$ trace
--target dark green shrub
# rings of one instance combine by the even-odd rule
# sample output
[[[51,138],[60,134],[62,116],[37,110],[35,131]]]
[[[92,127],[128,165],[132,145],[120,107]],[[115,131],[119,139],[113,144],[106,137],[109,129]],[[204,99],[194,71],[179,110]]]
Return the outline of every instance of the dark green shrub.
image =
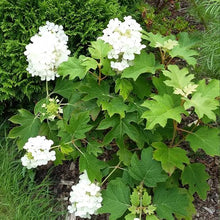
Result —
[[[116,17],[122,18],[126,13],[126,6],[120,6],[117,0],[88,0],[84,1],[78,0],[22,0],[1,0],[0,3],[0,114],[5,108],[6,102],[8,106],[15,102],[23,100],[23,106],[25,97],[29,98],[42,93],[44,85],[38,78],[34,78],[26,72],[27,63],[24,54],[25,47],[30,41],[31,36],[37,33],[40,26],[44,25],[47,20],[63,26],[66,33],[69,37],[69,47],[73,53],[77,50],[77,52],[86,53],[85,49],[87,45],[91,40],[95,40],[101,33],[110,19]]]

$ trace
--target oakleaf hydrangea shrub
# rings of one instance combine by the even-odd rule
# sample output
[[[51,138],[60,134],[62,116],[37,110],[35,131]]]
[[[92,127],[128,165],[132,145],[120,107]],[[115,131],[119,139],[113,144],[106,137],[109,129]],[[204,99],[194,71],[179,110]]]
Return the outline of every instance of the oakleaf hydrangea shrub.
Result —
[[[84,218],[92,218],[92,215],[106,213],[110,214],[109,220],[124,219],[145,219],[149,220],[164,219],[191,219],[195,212],[193,202],[195,193],[205,201],[209,187],[207,181],[209,177],[203,164],[192,160],[189,156],[199,151],[210,156],[220,156],[218,129],[215,124],[219,103],[219,81],[214,79],[204,80],[196,80],[191,70],[196,64],[197,52],[193,49],[194,45],[187,33],[181,33],[177,36],[171,35],[166,37],[142,30],[134,19],[129,16],[122,21],[116,18],[110,20],[107,29],[104,29],[104,35],[92,42],[88,48],[89,55],[69,56],[68,60],[61,63],[57,68],[57,73],[60,77],[56,79],[56,84],[53,90],[49,90],[48,84],[50,73],[43,71],[46,89],[45,97],[37,102],[32,112],[21,108],[17,115],[11,116],[10,121],[18,125],[9,132],[9,137],[17,139],[18,149],[27,151],[22,160],[24,166],[28,168],[44,165],[48,161],[53,161],[56,166],[66,160],[79,161],[80,181],[73,185],[69,200],[68,211],[76,216]],[[130,64],[119,69],[115,67],[115,63],[124,61]],[[120,38],[126,39],[130,44],[126,45]],[[118,44],[112,43],[115,39],[119,39]],[[131,44],[139,48],[130,48]],[[41,156],[45,151],[45,157]]]
[[[37,1],[21,0],[10,1],[6,0],[1,0],[0,3],[0,83],[0,114],[5,111],[6,106],[4,104],[5,102],[9,106],[12,102],[14,109],[17,102],[22,102],[26,107],[29,99],[41,97],[44,90],[38,76],[34,78],[26,71],[28,64],[26,57],[24,55],[25,48],[30,42],[30,38],[37,34],[39,27],[44,26],[47,21],[54,21],[58,26],[61,25],[64,27],[69,38],[68,44],[71,48],[72,52],[80,51],[84,54],[86,53],[86,49],[90,41],[95,39],[99,35],[110,19],[116,16],[122,16],[125,12],[125,6],[121,6],[117,0],[112,0],[108,1],[104,0],[87,0],[83,1],[79,0],[74,1],[68,0],[50,0],[46,1],[42,0]],[[34,41],[37,41],[36,36]]]

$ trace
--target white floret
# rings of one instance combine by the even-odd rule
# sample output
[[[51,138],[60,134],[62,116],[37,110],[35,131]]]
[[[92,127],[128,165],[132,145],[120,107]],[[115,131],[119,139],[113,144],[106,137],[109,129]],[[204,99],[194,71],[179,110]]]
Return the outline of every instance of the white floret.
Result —
[[[99,39],[101,39],[112,46],[113,49],[108,53],[108,57],[109,59],[113,59],[115,60],[111,62],[111,67],[116,70],[120,72],[124,70],[126,68],[130,66],[130,63],[127,61],[131,61],[135,59],[135,54],[139,54],[142,49],[146,47],[146,46],[141,44],[141,35],[140,31],[142,30],[141,26],[130,16],[126,16],[128,17],[124,17],[124,22],[119,21],[118,18],[112,19],[109,22],[106,29],[102,31],[104,35]]]
[[[53,146],[53,142],[52,140],[48,140],[43,136],[36,136],[38,137],[30,138],[29,138],[27,143],[24,145],[23,150],[24,148],[27,152],[21,159],[22,165],[28,168],[28,169],[35,168],[38,166],[45,165],[49,162],[47,161],[53,161],[56,159],[55,152],[54,150],[50,151],[51,147],[52,144]]]
[[[86,172],[85,172],[81,175],[80,176],[80,180],[78,184],[73,186],[72,185],[72,190],[70,193],[70,197],[69,202],[70,200],[71,205],[68,206],[68,210],[70,213],[74,213],[76,217],[77,216],[83,218],[88,218],[90,219],[92,214],[97,214],[97,210],[101,207],[102,197],[101,198],[100,188],[96,183],[92,183],[89,179]]]
[[[63,27],[54,24],[47,21],[45,26],[39,28],[39,33],[31,38],[31,43],[26,46],[26,50],[24,53],[27,57],[28,64],[27,71],[33,76],[40,76],[42,80],[47,80],[47,81],[56,79],[54,78],[59,76],[57,70],[58,66],[63,62],[68,60],[68,57],[70,53],[67,46],[68,37],[66,35],[63,30]]]

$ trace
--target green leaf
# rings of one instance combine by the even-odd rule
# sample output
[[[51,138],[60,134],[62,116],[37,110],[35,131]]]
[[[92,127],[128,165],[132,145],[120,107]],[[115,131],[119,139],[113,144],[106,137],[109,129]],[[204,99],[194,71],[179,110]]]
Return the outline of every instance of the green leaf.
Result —
[[[84,170],[86,170],[90,181],[94,182],[94,180],[98,180],[96,181],[101,182],[102,176],[101,168],[102,169],[103,169],[108,165],[105,162],[98,159],[94,156],[90,154],[86,153],[84,153],[84,154],[80,156],[79,162],[79,166],[80,172],[84,172]]]
[[[63,122],[61,121],[58,125],[60,129],[59,134],[60,137],[67,137],[66,141],[70,141],[74,139],[82,139],[86,137],[85,133],[89,131],[90,131],[93,126],[87,124],[90,120],[89,113],[87,112],[80,112],[80,113],[72,115],[70,121],[69,119],[69,123],[66,123],[64,120]]]
[[[137,79],[137,80],[132,82],[133,86],[133,93],[137,95],[140,99],[144,99],[144,97],[148,97],[151,93],[152,87],[153,87],[151,79],[147,78],[147,74],[144,74],[140,75]]]
[[[137,189],[134,189],[134,190],[130,196],[130,200],[132,205],[138,207],[140,203],[139,193],[138,193]]]
[[[202,127],[194,133],[189,134],[186,138],[186,142],[187,140],[190,144],[190,147],[196,152],[199,148],[204,150],[207,154],[211,156],[216,156],[214,155],[220,156],[220,149],[219,142],[220,144],[219,130],[216,128],[214,128]]]
[[[153,154],[153,158],[158,161],[160,161],[163,169],[164,170],[171,175],[174,171],[176,167],[182,170],[184,169],[184,163],[189,164],[189,159],[186,155],[187,153],[186,151],[182,149],[177,147],[172,148],[166,147],[168,146],[161,142],[156,142],[151,144],[156,149]]]
[[[64,154],[57,149],[54,149],[54,150],[56,154],[56,161],[55,159],[54,163],[56,166],[62,164],[63,162],[61,161],[65,160],[65,158]]]
[[[59,78],[56,82],[56,84],[55,88],[53,92],[54,93],[58,94],[64,97],[65,98],[69,99],[73,93],[75,89],[76,85],[77,84],[69,80]]]
[[[147,191],[145,191],[143,195],[142,202],[143,206],[147,206],[150,205],[151,201],[151,196],[148,195]]]
[[[175,37],[173,35],[164,37],[164,35],[163,37],[160,33],[154,34],[151,32],[146,32],[143,36],[142,34],[142,38],[147,40],[150,41],[150,45],[149,43],[150,46],[155,48],[156,46],[157,48],[157,44],[160,43],[162,46],[164,43],[164,42],[170,39],[173,39],[174,41]]]
[[[102,81],[100,85],[98,83],[95,79],[87,77],[86,76],[87,80],[86,84],[83,84],[79,89],[80,91],[86,94],[84,98],[83,99],[84,101],[88,101],[94,99],[98,99],[99,103],[101,101],[105,101],[109,100],[109,90],[110,90],[109,86],[109,82],[107,81]]]
[[[192,96],[192,98],[190,99],[184,99],[186,100],[184,104],[185,109],[188,109],[192,107],[192,105],[195,109],[196,114],[198,115],[199,119],[203,118],[204,116],[205,115],[212,120],[216,121],[216,116],[214,112],[218,107],[219,104],[217,100],[212,99],[208,97],[203,93],[201,93],[195,92]]]
[[[204,79],[202,80],[200,80],[199,83],[198,87],[196,89],[197,92],[200,93],[207,98],[214,99],[219,96],[220,96],[220,92],[219,94],[220,88],[220,82],[219,80],[215,80],[215,79],[210,80],[208,84],[206,84],[206,80]]]
[[[168,119],[172,119],[177,121],[179,124],[181,121],[181,113],[188,114],[180,104],[180,100],[177,99],[176,96],[171,96],[166,94],[162,96],[156,95],[153,98],[153,100],[147,100],[141,105],[148,108],[150,110],[145,111],[142,116],[142,118],[146,118],[147,120],[146,129],[153,129],[156,124],[160,124],[163,127],[165,127]]]
[[[122,119],[117,115],[114,115],[112,118],[108,117],[102,121],[101,122],[98,127],[97,129],[100,130],[105,130],[109,128],[112,128],[105,136],[103,143],[106,144],[110,143],[113,139],[121,141],[122,140],[123,140],[125,134],[127,134],[131,139],[132,140],[137,143],[137,145],[141,148],[143,147],[146,140],[146,139],[142,132],[139,130],[132,124],[131,123],[135,121],[133,117],[133,114],[129,113],[131,114],[126,114],[126,117]]]
[[[169,71],[166,70],[164,71],[163,72],[164,75],[170,79],[163,82],[168,86],[170,86],[174,88],[174,91],[177,88],[181,89],[185,89],[183,88],[191,83],[192,85],[191,81],[194,77],[191,73],[190,75],[187,68],[179,69],[179,67],[175,65],[169,65],[168,68]]]
[[[165,188],[165,184],[161,184],[156,188],[154,193],[153,204],[157,207],[156,212],[159,218],[169,220],[174,220],[173,214],[177,214],[185,217],[189,215],[188,212],[188,207],[191,201],[190,200],[186,192],[181,190],[181,189],[174,187],[169,189]]]
[[[151,216],[147,215],[146,218],[146,220],[160,220],[156,217],[158,216],[153,215],[149,215]]]
[[[126,211],[130,206],[130,190],[128,186],[123,183],[121,179],[118,179],[111,181],[108,185],[107,189],[103,191],[102,195],[103,199],[103,206],[97,211],[100,213],[109,213],[111,214],[109,218],[109,220],[115,220],[121,217]]]
[[[117,140],[118,147],[119,145],[119,151],[118,149],[117,154],[119,157],[120,161],[121,161],[127,166],[131,165],[130,164],[131,159],[132,155],[131,151],[127,149],[122,140],[118,141]]]
[[[87,152],[90,154],[92,154],[97,157],[99,153],[100,154],[103,152],[101,148],[103,147],[103,144],[98,142],[94,140],[89,140],[87,147]]]
[[[86,67],[86,71],[89,71],[91,69],[96,70],[96,69],[98,65],[97,61],[94,59],[90,57],[86,57],[83,55],[82,54],[79,58],[82,63],[82,65]]]
[[[195,66],[196,62],[196,58],[195,60],[194,56],[198,55],[198,52],[194,50],[190,49],[195,45],[193,45],[193,41],[191,41],[188,35],[188,33],[180,33],[178,36],[179,40],[178,42],[179,44],[172,49],[169,53],[171,56],[172,57],[179,57],[186,60],[186,62],[190,65]]]
[[[115,83],[115,91],[116,93],[120,91],[120,93],[119,93],[123,98],[125,100],[127,99],[129,95],[133,88],[132,83],[130,81],[126,79],[122,79],[118,78]]]
[[[108,44],[103,41],[104,40],[99,39],[96,41],[91,42],[91,46],[88,48],[89,52],[93,58],[97,59],[101,59],[107,56],[108,52],[113,48]]]
[[[102,64],[102,66],[101,73],[107,76],[112,76],[116,75],[116,73],[111,67],[111,61],[108,59],[106,58],[101,60]]]
[[[167,84],[166,86],[164,82],[166,79],[166,77],[162,74],[161,73],[159,77],[154,77],[156,76],[152,77],[152,80],[153,84],[156,88],[159,96],[160,95],[169,94],[173,94],[173,90],[172,88],[167,86]]]
[[[135,80],[143,73],[150,73],[154,74],[156,70],[161,69],[163,69],[163,66],[157,63],[156,63],[154,54],[152,53],[148,54],[144,51],[142,51],[141,54],[136,56],[134,60],[134,65],[129,67],[124,70],[122,74],[122,78],[132,78]]]
[[[187,165],[184,170],[182,173],[181,177],[183,185],[189,184],[189,191],[192,195],[196,192],[197,192],[200,198],[204,200],[205,200],[207,196],[207,192],[210,188],[207,182],[207,181],[209,178],[209,176],[205,170],[206,168],[203,164],[199,163],[196,163],[192,164]]]
[[[127,111],[128,107],[124,102],[122,98],[120,97],[115,97],[113,98],[109,101],[102,101],[100,102],[102,106],[102,110],[107,110],[108,113],[111,118],[114,114],[118,114],[122,117],[120,118],[124,118],[125,116],[125,112]]]
[[[141,181],[139,182],[143,181],[146,186],[151,187],[155,187],[159,182],[163,182],[167,179],[167,175],[163,173],[160,163],[152,159],[153,158],[152,151],[153,151],[151,147],[148,148],[143,150],[141,156],[141,160],[139,160],[136,154],[134,154],[131,160],[131,165],[129,168],[129,174],[136,180]]]
[[[17,142],[18,148],[21,150],[30,137],[36,137],[38,134],[41,124],[39,119],[34,115],[28,111],[24,109],[20,109],[18,114],[11,117],[9,120],[10,121],[15,124],[20,124],[20,126],[12,128],[9,133],[8,136],[10,138],[19,138]]]
[[[87,72],[87,68],[86,67],[82,65],[82,61],[81,61],[75,57],[69,57],[68,61],[64,62],[59,65],[58,70],[57,70],[59,75],[64,77],[68,75],[69,75],[69,79],[72,80],[76,78],[77,77],[79,77],[79,79],[83,79],[85,76]]]
[[[136,215],[131,213],[125,216],[125,220],[135,220],[133,219],[137,216]]]
[[[60,149],[63,154],[67,154],[67,155],[71,152],[73,152],[74,148],[71,146],[67,144],[61,144]]]

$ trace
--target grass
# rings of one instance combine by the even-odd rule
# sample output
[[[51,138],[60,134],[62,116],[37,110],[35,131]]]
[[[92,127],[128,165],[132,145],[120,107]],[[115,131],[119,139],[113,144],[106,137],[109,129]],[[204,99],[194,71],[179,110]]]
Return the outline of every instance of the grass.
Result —
[[[57,218],[61,213],[55,211],[57,206],[54,202],[53,198],[49,192],[49,186],[50,184],[48,180],[43,180],[40,184],[36,184],[33,179],[34,172],[30,172],[23,177],[23,168],[20,161],[20,153],[16,152],[16,147],[14,142],[6,140],[8,138],[3,138],[0,144],[0,219],[3,220],[52,220]]]

